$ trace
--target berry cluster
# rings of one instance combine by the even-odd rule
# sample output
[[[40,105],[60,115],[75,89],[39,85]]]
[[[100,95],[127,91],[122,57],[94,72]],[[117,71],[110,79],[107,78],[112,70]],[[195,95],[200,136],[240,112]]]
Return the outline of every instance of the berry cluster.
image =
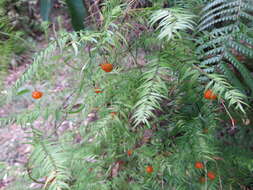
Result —
[[[214,180],[216,177],[215,173],[211,171],[209,171],[208,173],[207,171],[207,176],[210,180]],[[195,162],[195,168],[198,169],[204,169],[204,164],[201,162]],[[203,176],[199,178],[199,182],[202,183],[204,183],[206,181],[205,176],[204,178]]]
[[[113,69],[113,65],[106,61],[104,63],[100,64],[101,69],[105,71],[106,72],[111,72]],[[204,98],[209,100],[213,100],[217,99],[217,97],[210,89],[204,92]],[[35,99],[40,99],[43,95],[43,93],[39,91],[36,91],[32,92],[32,97]],[[209,171],[208,173],[207,171],[207,176],[210,180],[214,180],[216,177],[215,173],[211,171]],[[204,164],[201,162],[195,162],[195,168],[198,169],[204,169]],[[154,170],[152,166],[150,165],[149,164],[146,168],[146,172],[149,174],[151,174]],[[103,92],[102,89],[98,88],[94,88],[94,92],[98,94]],[[199,178],[199,182],[203,184],[206,180],[207,179],[203,176]],[[133,150],[129,150],[128,149],[127,154],[129,157],[132,156],[133,152]],[[114,118],[116,116],[117,112],[111,112],[111,116]],[[90,173],[92,169],[93,168],[89,168]],[[205,132],[207,132],[206,130]]]

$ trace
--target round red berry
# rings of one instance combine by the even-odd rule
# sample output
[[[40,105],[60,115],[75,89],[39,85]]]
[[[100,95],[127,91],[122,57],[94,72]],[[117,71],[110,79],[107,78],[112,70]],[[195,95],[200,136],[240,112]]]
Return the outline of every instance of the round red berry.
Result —
[[[113,118],[117,115],[117,112],[111,112],[112,119]]]
[[[127,153],[128,156],[131,156],[133,152],[132,150],[128,150]]]
[[[96,88],[94,89],[95,93],[98,93],[96,94],[101,93],[102,93],[102,90],[100,88]]]
[[[214,180],[216,177],[215,173],[213,172],[208,172],[207,175],[210,180]]]
[[[153,171],[153,167],[151,166],[147,166],[146,169],[147,174],[148,173],[152,173]]]
[[[204,98],[206,99],[213,100],[214,100],[218,97],[211,91],[213,90],[208,89],[210,90],[205,91],[204,94]]]
[[[43,93],[39,91],[36,91],[32,92],[32,97],[35,99],[40,99],[43,95]]]
[[[203,169],[204,167],[203,163],[201,162],[195,162],[195,168],[199,169]]]
[[[100,64],[101,69],[105,71],[106,72],[111,72],[113,69],[113,65],[107,62],[103,62],[105,63]]]

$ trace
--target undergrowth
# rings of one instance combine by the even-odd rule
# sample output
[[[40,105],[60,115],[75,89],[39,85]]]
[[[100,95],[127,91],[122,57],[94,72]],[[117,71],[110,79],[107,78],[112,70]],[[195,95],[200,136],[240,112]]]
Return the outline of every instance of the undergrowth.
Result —
[[[15,30],[11,24],[11,20],[9,16],[8,17],[6,8],[8,3],[7,1],[1,1],[0,4],[0,55],[0,89],[2,89],[3,88],[2,83],[7,74],[9,68],[13,65],[12,60],[13,58],[14,60],[14,55],[17,55],[24,51],[25,46],[24,41],[21,37],[25,34],[21,31]]]
[[[252,20],[247,11],[252,9],[252,4],[248,1],[236,0],[230,4],[225,0],[216,0],[209,3],[191,0],[182,6],[183,1],[173,4],[173,8],[166,8],[163,1],[153,3],[153,7],[139,8],[130,8],[135,5],[114,0],[103,3],[101,11],[104,17],[103,26],[98,30],[91,30],[67,33],[60,31],[58,38],[50,43],[47,48],[37,53],[31,66],[15,84],[6,98],[10,101],[30,97],[24,86],[29,82],[36,86],[37,82],[44,83],[42,99],[34,100],[35,108],[4,118],[0,120],[3,127],[11,123],[16,122],[31,130],[32,136],[28,141],[34,146],[27,167],[31,180],[36,181],[42,178],[43,189],[56,190],[136,189],[183,189],[187,190],[206,189],[210,190],[223,189],[250,189],[252,176],[251,142],[246,140],[252,137],[250,97],[247,93],[252,79],[245,63],[235,58],[233,54],[235,50],[250,58],[253,50],[248,47],[251,43],[251,37],[247,34],[253,27],[243,19]],[[70,73],[67,79],[71,85],[59,93],[52,93],[55,71],[60,70],[67,66]],[[50,128],[46,131],[33,125],[37,118],[42,118],[45,126],[49,122]],[[64,121],[72,123],[72,128],[64,133],[59,129]],[[101,64],[105,62],[113,64],[113,70],[109,72],[102,71]],[[218,97],[212,100],[204,98],[204,92],[209,89]],[[229,77],[235,67],[239,73],[233,79],[240,81],[240,86]],[[204,168],[198,169],[194,167],[196,162],[201,162]],[[191,8],[196,4],[201,6],[192,13]],[[154,169],[151,173],[146,170],[149,165]],[[227,72],[220,68],[228,67]],[[210,171],[215,176],[210,178]],[[210,28],[210,33],[204,32]],[[206,19],[213,20],[208,23]],[[203,40],[208,41],[202,45]],[[245,12],[239,8],[245,8]]]

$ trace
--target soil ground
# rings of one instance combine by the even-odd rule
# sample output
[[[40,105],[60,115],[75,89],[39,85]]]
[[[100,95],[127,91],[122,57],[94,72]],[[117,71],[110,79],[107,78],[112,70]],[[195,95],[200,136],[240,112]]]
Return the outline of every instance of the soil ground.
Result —
[[[20,190],[37,189],[41,189],[41,185],[33,182],[32,180],[28,178],[27,172],[25,166],[27,162],[29,154],[32,149],[31,145],[27,144],[29,135],[29,129],[28,129],[14,123],[7,127],[0,128],[0,190]],[[34,53],[46,47],[48,40],[46,40],[44,36],[38,36],[38,39],[35,39],[36,47],[36,51],[31,52],[31,50],[26,51],[23,55],[19,55],[24,57],[22,64],[18,64],[10,69],[8,75],[4,81],[5,89],[9,89],[22,74],[29,66],[32,62],[32,58]],[[12,113],[15,113],[21,110],[28,109],[33,106],[33,102],[26,99],[22,99],[0,107],[0,118],[5,117]],[[62,25],[67,31],[71,30],[70,20],[65,12],[61,12],[64,10],[60,9],[55,11],[52,16],[52,23],[56,23],[58,22],[57,18],[60,14],[61,19],[59,20],[63,21]],[[57,91],[63,89],[66,84],[63,79],[67,76],[61,75],[59,78],[59,82],[56,82],[55,89],[53,90]],[[54,35],[53,29],[58,30],[57,24],[56,27],[49,27],[49,38]],[[35,121],[35,125],[39,125],[41,121]],[[14,56],[12,61],[16,61]],[[66,122],[62,124],[66,126]]]

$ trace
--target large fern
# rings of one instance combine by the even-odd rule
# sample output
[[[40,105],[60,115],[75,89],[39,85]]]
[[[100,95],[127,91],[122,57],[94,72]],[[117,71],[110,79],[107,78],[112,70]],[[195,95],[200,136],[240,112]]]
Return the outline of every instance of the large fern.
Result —
[[[176,8],[172,8],[168,9],[162,9],[155,11],[154,12],[150,17],[150,23],[152,27],[153,25],[158,23],[157,31],[158,30],[160,30],[158,37],[160,39],[167,39],[169,40],[176,37],[180,37],[180,31],[184,31],[188,29],[193,30],[195,23],[193,20],[194,16],[193,14],[182,9]]]
[[[199,41],[200,45],[197,51],[200,55],[201,62],[200,65],[207,73],[218,72],[224,73],[229,80],[231,82],[239,89],[244,89],[244,83],[253,92],[253,79],[251,74],[245,63],[240,58],[253,58],[253,38],[249,35],[252,30],[249,22],[253,22],[252,10],[253,8],[252,1],[242,0],[214,0],[206,5],[206,7],[202,9],[202,14],[198,29],[203,34]],[[236,70],[241,74],[236,76],[232,69]]]

